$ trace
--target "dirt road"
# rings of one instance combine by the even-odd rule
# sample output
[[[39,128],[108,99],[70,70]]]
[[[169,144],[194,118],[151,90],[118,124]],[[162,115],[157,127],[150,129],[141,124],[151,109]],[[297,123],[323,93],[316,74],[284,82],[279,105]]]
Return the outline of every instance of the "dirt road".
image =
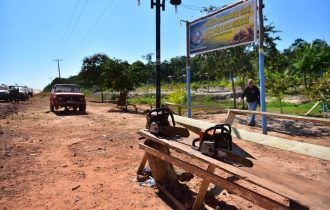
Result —
[[[42,209],[46,208],[55,209],[112,209],[121,208],[132,209],[141,208],[152,209],[156,206],[162,209],[169,209],[154,193],[154,189],[139,186],[135,180],[137,167],[143,154],[138,148],[138,139],[136,131],[144,125],[144,119],[143,115],[129,114],[109,111],[109,106],[88,103],[87,114],[77,115],[72,113],[64,114],[60,113],[56,114],[49,112],[48,97],[36,96],[26,104],[22,104],[17,107],[18,112],[1,119],[1,129],[3,133],[0,137],[1,144],[0,177],[0,206],[9,209]]]
[[[114,106],[107,104],[87,103],[87,113],[49,113],[48,96],[38,95],[28,102],[17,105],[0,104],[0,150],[0,209],[172,209],[170,205],[157,194],[158,190],[153,188],[140,186],[136,181],[136,170],[144,153],[138,149],[138,139],[137,130],[144,127],[145,119],[144,114],[123,113]],[[289,168],[293,172],[321,182],[329,182],[330,174],[329,162],[267,148],[254,144],[238,143],[259,158],[264,157],[264,161],[279,167]],[[228,209],[257,209],[258,207],[232,194],[224,192],[213,192],[217,201],[213,201],[213,207],[218,206]],[[188,185],[193,192],[197,192],[199,178],[195,178]]]

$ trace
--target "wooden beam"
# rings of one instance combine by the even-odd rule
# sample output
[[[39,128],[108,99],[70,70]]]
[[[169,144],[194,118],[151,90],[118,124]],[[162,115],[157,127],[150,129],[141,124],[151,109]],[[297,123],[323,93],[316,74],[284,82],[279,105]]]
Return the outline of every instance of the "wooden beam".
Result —
[[[330,125],[330,120],[328,119],[313,117],[309,117],[294,115],[283,114],[267,112],[253,111],[248,110],[230,109],[225,109],[217,107],[208,106],[200,105],[192,105],[191,108],[194,109],[208,110],[210,109],[222,112],[226,112],[230,111],[239,114],[247,115],[252,114],[261,116],[265,116],[282,119],[286,119],[300,121],[319,123],[327,125]],[[182,105],[166,102],[165,103],[165,104],[170,106],[177,107],[186,107],[186,105]]]
[[[201,161],[207,164],[211,164],[215,167],[226,172],[234,175],[259,186],[289,199],[290,203],[299,203],[303,206],[310,206],[314,209],[327,209],[330,204],[330,193],[329,195],[330,188],[328,183],[323,183],[301,176],[295,174],[291,174],[282,171],[258,160],[253,160],[254,164],[253,168],[247,167],[236,167],[204,155],[181,142],[174,141],[170,141],[166,139],[162,139],[157,137],[143,129],[139,131],[140,135],[164,145],[182,154]]]
[[[242,114],[247,115],[252,114],[256,115],[263,116],[271,117],[279,119],[286,119],[300,121],[310,122],[319,123],[327,125],[330,125],[330,120],[328,119],[313,117],[308,117],[295,115],[291,115],[274,113],[267,112],[253,111],[247,110],[231,109],[227,109],[237,114]]]
[[[197,210],[201,209],[205,196],[207,192],[208,187],[210,183],[207,179],[203,179],[202,183],[197,196],[192,208],[192,210]],[[207,169],[208,172],[212,174],[213,174],[215,170],[215,166],[211,164],[210,164]]]
[[[289,209],[288,207],[269,198],[259,194],[251,190],[237,184],[238,183],[231,182],[223,178],[209,172],[203,169],[181,160],[158,151],[144,144],[139,143],[140,148],[144,150],[149,154],[170,163],[182,168],[187,171],[188,171],[221,187],[227,190],[235,193],[239,196],[263,208],[268,209]]]
[[[305,114],[305,116],[307,116],[319,105],[320,101],[319,101],[315,103],[310,110],[308,110]]]
[[[155,181],[161,184],[177,181],[177,176],[175,171],[173,165],[168,162],[164,161],[161,159],[157,158],[157,156],[155,156],[147,154],[147,158],[149,163],[153,178],[155,179]],[[146,140],[145,144],[154,149],[160,151],[165,154],[170,154],[169,149],[169,148],[163,145],[153,141],[150,141]]]
[[[224,123],[227,124],[233,125],[232,124],[236,114],[234,113],[236,112],[232,112],[229,110],[228,109],[227,113]]]
[[[322,146],[303,142],[293,141],[278,137],[256,133],[250,132],[245,130],[232,127],[232,136],[241,139],[268,146],[305,155],[321,159],[330,161],[330,147]],[[216,124],[200,120],[174,115],[175,121],[180,124],[187,128],[193,132],[199,134],[199,132],[215,125]]]

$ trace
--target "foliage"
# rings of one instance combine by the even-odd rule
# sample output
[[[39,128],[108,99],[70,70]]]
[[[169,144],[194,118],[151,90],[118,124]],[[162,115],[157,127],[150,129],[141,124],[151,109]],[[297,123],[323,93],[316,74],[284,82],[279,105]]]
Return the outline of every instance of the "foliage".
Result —
[[[105,70],[102,68],[104,63],[110,59],[107,55],[99,53],[91,56],[87,57],[84,58],[81,70],[78,76],[80,82],[82,86],[90,88],[94,87],[101,88],[101,90],[104,85],[104,80],[103,82],[102,72]]]
[[[310,94],[311,98],[312,98],[317,101],[323,101],[329,103],[330,101],[330,72],[327,72],[312,86]]]
[[[138,96],[128,99],[129,103],[136,104],[146,104],[151,106],[156,104],[156,100],[154,96]]]
[[[267,87],[266,87],[271,96],[275,96],[278,100],[280,105],[280,113],[283,113],[282,104],[283,97],[285,92],[291,87],[293,86],[294,80],[291,76],[285,73],[281,73],[276,71],[272,72],[267,72]]]
[[[56,78],[42,90],[45,92],[50,92],[53,85],[58,84],[80,84],[78,79],[77,76],[71,76],[68,78]]]
[[[170,102],[178,104],[185,104],[187,100],[187,95],[185,89],[179,87],[179,88],[176,89],[173,93],[169,94],[168,99]]]

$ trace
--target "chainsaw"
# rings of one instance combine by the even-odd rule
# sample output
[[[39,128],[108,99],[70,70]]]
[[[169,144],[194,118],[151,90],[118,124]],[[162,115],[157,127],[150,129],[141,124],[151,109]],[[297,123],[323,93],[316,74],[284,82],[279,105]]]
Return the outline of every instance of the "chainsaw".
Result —
[[[236,154],[232,153],[232,147],[231,126],[228,124],[219,124],[205,130],[201,132],[199,138],[192,140],[192,148],[199,151],[203,154],[217,159],[236,164],[249,167],[252,167],[253,165],[252,161]],[[198,141],[200,145],[196,146],[196,144]]]
[[[146,128],[150,131],[149,132],[155,135],[167,137],[187,137],[189,136],[189,132],[186,128],[176,127],[175,128],[175,123],[173,114],[171,110],[167,107],[161,107],[163,108],[159,108],[151,110],[148,114],[146,118],[147,118]],[[172,125],[170,124],[169,118],[170,116],[171,120]]]

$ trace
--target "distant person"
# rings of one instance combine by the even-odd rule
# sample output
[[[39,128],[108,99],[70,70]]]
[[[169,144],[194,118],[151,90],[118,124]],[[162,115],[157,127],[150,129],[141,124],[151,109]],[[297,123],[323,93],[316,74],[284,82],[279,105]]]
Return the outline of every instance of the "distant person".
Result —
[[[258,104],[260,104],[260,92],[257,86],[255,86],[252,79],[249,79],[247,85],[247,87],[245,88],[243,93],[241,97],[241,101],[245,99],[243,98],[246,97],[246,99],[248,107],[249,110],[254,111],[256,110]],[[248,125],[251,126],[255,126],[255,115],[252,114]]]

